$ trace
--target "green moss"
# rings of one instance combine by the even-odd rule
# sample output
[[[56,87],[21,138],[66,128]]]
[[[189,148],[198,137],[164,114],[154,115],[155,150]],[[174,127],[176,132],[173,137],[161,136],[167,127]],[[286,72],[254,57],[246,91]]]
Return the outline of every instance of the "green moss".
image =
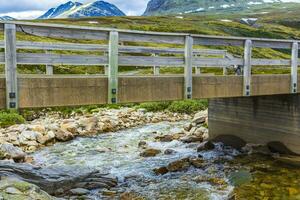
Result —
[[[10,126],[16,124],[24,123],[25,121],[25,119],[15,111],[0,111],[0,127],[5,127]]]

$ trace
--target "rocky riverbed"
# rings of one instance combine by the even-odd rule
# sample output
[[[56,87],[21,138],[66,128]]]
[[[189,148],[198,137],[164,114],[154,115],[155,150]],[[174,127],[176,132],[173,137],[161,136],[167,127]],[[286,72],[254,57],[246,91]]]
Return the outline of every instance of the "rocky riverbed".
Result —
[[[47,145],[41,145],[34,151],[25,154],[32,164],[13,163],[13,155],[23,154],[27,146],[20,145],[10,146],[14,143],[2,144],[2,154],[6,161],[0,161],[0,199],[93,199],[150,200],[154,199],[165,200],[169,199],[188,200],[202,200],[210,199],[214,200],[231,199],[300,199],[300,168],[287,166],[266,154],[271,154],[265,147],[249,145],[239,151],[221,144],[208,142],[207,111],[202,111],[192,116],[169,113],[147,113],[142,110],[126,110],[121,110],[101,111],[113,121],[118,122],[111,126],[112,128],[88,133],[85,128],[76,127],[73,131],[67,129],[73,136],[69,141],[61,142],[56,138]],[[61,119],[57,116],[55,123],[61,130],[65,121],[78,125],[80,120],[96,116],[75,116],[70,119]],[[47,119],[41,118],[23,126],[30,127],[36,123]],[[127,121],[128,129],[124,125],[128,117],[141,116],[138,120],[134,119]],[[100,130],[98,126],[102,121],[102,117],[98,117],[94,130]],[[14,157],[16,161],[23,161],[18,158]],[[87,134],[79,134],[82,130]],[[11,130],[11,127],[3,130]],[[45,128],[47,132],[52,130]],[[8,149],[11,155],[7,154]],[[156,119],[152,121],[155,115]]]
[[[18,162],[31,162],[31,158],[26,156],[26,153],[31,153],[46,146],[50,146],[58,142],[65,142],[73,139],[79,136],[91,136],[103,133],[116,131],[149,123],[156,123],[162,121],[168,121],[173,122],[175,121],[186,120],[190,118],[188,115],[168,112],[147,112],[143,109],[124,108],[120,109],[100,109],[99,111],[92,114],[84,115],[74,115],[70,118],[64,119],[58,114],[45,115],[26,124],[16,125],[0,129],[0,159],[12,159]]]

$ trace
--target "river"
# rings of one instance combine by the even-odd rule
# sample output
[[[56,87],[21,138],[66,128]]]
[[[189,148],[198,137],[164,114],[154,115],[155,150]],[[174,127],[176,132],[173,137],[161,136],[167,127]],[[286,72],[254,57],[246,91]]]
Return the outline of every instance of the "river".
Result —
[[[58,143],[33,154],[36,163],[42,166],[84,166],[109,171],[111,175],[117,177],[119,182],[118,187],[111,189],[117,193],[112,196],[103,195],[103,191],[95,190],[91,191],[88,197],[95,200],[106,199],[119,199],[119,194],[126,192],[131,192],[149,200],[156,199],[162,200],[179,199],[195,200],[208,199],[217,200],[228,199],[235,191],[237,199],[252,199],[251,192],[255,193],[257,199],[271,199],[270,188],[280,186],[277,193],[271,195],[277,195],[278,199],[284,196],[288,199],[298,198],[300,194],[300,170],[277,165],[273,159],[265,156],[245,156],[236,150],[226,147],[221,144],[217,144],[214,150],[199,152],[196,151],[197,144],[186,144],[176,140],[169,142],[161,142],[155,140],[155,136],[178,132],[186,122],[181,122],[165,122],[157,123],[111,133],[102,134],[94,137],[78,138],[67,143]],[[201,157],[204,161],[205,165],[201,168],[190,167],[188,170],[160,175],[156,175],[152,170],[159,167],[165,166],[169,163],[187,157]],[[140,156],[141,149],[138,145],[140,141],[146,141],[149,147],[161,150],[163,152],[167,149],[171,149],[177,152],[170,155],[166,155],[162,153],[154,157],[144,158]],[[291,173],[290,179],[286,180],[281,177],[279,172],[287,174]],[[254,157],[258,161],[255,169],[253,166]],[[285,180],[286,184],[275,182],[279,180]],[[267,183],[263,185],[265,178],[267,178]],[[271,185],[269,181],[275,181]]]

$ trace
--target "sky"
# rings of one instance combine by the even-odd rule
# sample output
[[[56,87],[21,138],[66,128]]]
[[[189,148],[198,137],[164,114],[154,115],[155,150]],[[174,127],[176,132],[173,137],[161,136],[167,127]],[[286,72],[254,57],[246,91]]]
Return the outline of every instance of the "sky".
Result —
[[[0,0],[0,16],[7,15],[19,19],[32,19],[42,15],[49,9],[53,7],[57,7],[59,5],[68,1],[69,0]],[[149,0],[105,0],[108,2],[114,4],[118,7],[124,12],[128,15],[132,15],[133,16],[137,15],[141,15],[144,11]],[[86,3],[91,2],[96,0],[74,0],[82,3]]]

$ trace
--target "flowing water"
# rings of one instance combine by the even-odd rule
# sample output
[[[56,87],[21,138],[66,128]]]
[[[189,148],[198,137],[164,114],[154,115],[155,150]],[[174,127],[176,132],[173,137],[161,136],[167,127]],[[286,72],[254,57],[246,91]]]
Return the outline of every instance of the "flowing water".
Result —
[[[60,143],[42,150],[33,155],[37,163],[43,166],[74,166],[78,165],[108,171],[112,175],[118,177],[119,185],[115,190],[120,193],[123,192],[133,192],[138,194],[146,199],[179,199],[187,199],[191,200],[212,199],[220,200],[228,198],[234,189],[228,177],[228,167],[230,162],[237,162],[232,159],[240,154],[238,151],[228,148],[224,148],[221,144],[217,144],[215,149],[210,151],[199,152],[208,165],[201,169],[190,167],[188,171],[164,174],[166,175],[155,175],[153,169],[161,166],[165,166],[170,162],[191,156],[198,157],[199,155],[196,150],[196,146],[192,144],[185,144],[176,140],[171,142],[159,142],[154,140],[155,136],[177,132],[182,129],[185,122],[162,122],[160,123],[147,125],[114,133],[102,134],[98,136],[86,138],[78,138],[68,143]],[[137,147],[140,141],[146,141],[149,147],[159,149],[163,152],[167,149],[172,149],[178,152],[172,155],[164,155],[163,153],[151,158],[144,158],[140,156],[141,148]],[[101,192],[95,190],[89,195],[93,199],[114,199],[111,197],[102,196]],[[239,194],[246,195],[250,187],[238,190]],[[235,163],[230,167],[240,166],[240,163]],[[198,181],[204,178],[203,177],[207,178],[202,181]],[[241,175],[245,178],[245,173]]]

